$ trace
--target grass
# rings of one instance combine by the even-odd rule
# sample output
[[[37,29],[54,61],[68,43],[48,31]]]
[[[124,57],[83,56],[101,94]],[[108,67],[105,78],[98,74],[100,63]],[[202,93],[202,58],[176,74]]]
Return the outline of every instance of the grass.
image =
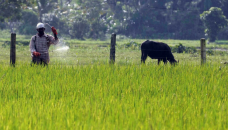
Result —
[[[51,64],[75,64],[73,65],[82,64],[107,63],[109,59],[110,49],[108,41],[92,41],[88,39],[84,41],[76,40],[62,40],[61,43],[65,44],[71,48],[67,51],[56,51],[57,48],[53,46],[49,49],[50,53],[51,60]],[[140,64],[141,52],[139,48],[126,48],[122,46],[130,41],[128,40],[117,40],[116,55],[116,64]],[[29,64],[31,60],[31,56],[29,51],[29,47],[22,44],[17,44],[16,48],[17,62],[21,63],[25,63]],[[183,54],[174,53],[175,59],[179,60],[183,63],[186,61],[191,61],[194,63],[199,64],[200,60],[200,52],[193,54],[187,54],[181,53]],[[227,55],[228,57],[227,51],[221,52],[223,51],[216,50],[214,54],[214,52],[209,53],[214,55],[207,55],[208,62],[215,62],[219,63],[223,62],[227,62]],[[4,44],[0,39],[0,63],[4,64],[8,64],[9,60],[10,46]],[[182,42],[184,46],[190,46],[190,45],[194,46],[199,47],[199,41],[169,40],[156,40],[161,41],[166,43],[171,46],[177,45]],[[134,42],[140,43],[144,40],[140,39],[132,39],[136,41]],[[227,48],[228,46],[227,44],[223,44],[222,46],[217,48]],[[157,62],[156,60],[152,60],[148,58],[147,62]],[[207,44],[207,48],[214,47],[211,43],[209,47]]]
[[[34,66],[30,65],[31,58],[28,46],[17,44],[16,48],[17,60],[16,68],[9,66],[9,55],[10,49],[9,45],[3,46],[4,42],[0,40],[0,125],[0,129],[144,129],[228,129],[227,119],[228,109],[228,92],[227,88],[228,70],[228,66],[222,63],[227,62],[228,58],[227,52],[223,53],[219,51],[212,55],[207,55],[207,64],[200,67],[200,53],[189,54],[181,53],[183,54],[174,53],[175,59],[180,60],[179,65],[175,66],[166,65],[162,64],[158,66],[156,60],[152,60],[148,58],[145,65],[141,65],[140,61],[141,53],[139,49],[116,47],[116,65],[108,65],[110,49],[109,46],[109,41],[96,41],[88,40],[84,41],[76,40],[65,40],[66,44],[71,48],[67,51],[57,51],[53,45],[50,49],[51,62],[48,67]],[[167,43],[171,46],[181,43],[186,46],[199,46],[199,41],[165,40],[155,40]],[[131,40],[117,40],[117,45],[123,45]],[[134,39],[136,43],[140,43],[144,40],[138,39]],[[17,38],[27,40],[22,35]],[[221,44],[225,49],[227,44]]]
[[[101,41],[101,40],[88,39],[84,40],[71,39],[68,37],[64,37],[59,36],[59,37],[64,39],[66,44],[69,46],[73,47],[76,46],[83,46],[87,45],[92,46],[105,46],[109,46],[110,42],[111,35],[107,36],[110,37],[106,40]],[[163,39],[148,39],[150,40],[167,43],[168,45],[173,46],[177,45],[180,43],[184,45],[184,46],[193,47],[200,47],[200,39],[198,40],[183,40],[167,39],[161,40]],[[147,39],[133,39],[128,37],[124,37],[117,35],[117,45],[121,46],[121,45],[129,43],[131,41],[133,41],[139,44],[140,44],[146,40]],[[227,48],[228,42],[227,40],[219,40],[219,39],[214,42],[207,45],[207,47],[212,48]],[[10,30],[0,30],[0,36],[1,36],[0,40],[0,44],[2,44],[6,42],[9,44],[10,42]],[[23,44],[29,44],[32,35],[25,35],[17,34],[17,42]],[[46,33],[49,34],[50,34],[50,32]]]
[[[7,66],[0,66],[0,115],[1,119],[0,128],[3,129],[228,129],[227,121],[228,107],[227,99],[228,95],[227,87],[228,71],[226,66],[221,67],[220,64],[208,64],[203,67],[190,64],[180,65],[174,67],[169,65],[166,66],[162,65],[158,66],[152,65],[120,65],[112,66],[103,64],[85,65],[87,66],[73,66],[51,65],[47,67],[23,65],[19,65],[14,68]]]

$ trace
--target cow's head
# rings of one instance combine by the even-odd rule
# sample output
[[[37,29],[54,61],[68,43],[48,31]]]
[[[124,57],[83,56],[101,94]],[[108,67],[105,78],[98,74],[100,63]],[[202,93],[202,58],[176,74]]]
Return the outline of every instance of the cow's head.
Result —
[[[177,62],[175,59],[172,61],[170,61],[171,65],[175,65],[179,64],[179,59]]]

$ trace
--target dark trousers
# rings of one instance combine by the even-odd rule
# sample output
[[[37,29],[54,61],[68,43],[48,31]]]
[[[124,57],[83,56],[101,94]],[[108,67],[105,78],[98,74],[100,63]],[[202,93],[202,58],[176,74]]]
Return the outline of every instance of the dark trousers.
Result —
[[[42,56],[37,57],[33,56],[32,59],[32,63],[37,64],[48,65],[49,61],[49,54],[44,54],[46,55],[42,54],[40,55]]]

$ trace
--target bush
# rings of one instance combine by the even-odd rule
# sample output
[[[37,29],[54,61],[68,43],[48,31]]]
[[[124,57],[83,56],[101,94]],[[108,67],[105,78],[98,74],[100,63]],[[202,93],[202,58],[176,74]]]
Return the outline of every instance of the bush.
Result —
[[[18,29],[20,34],[24,34],[28,35],[35,34],[36,32],[36,26],[38,22],[38,18],[35,12],[31,10],[26,10],[22,12],[22,23],[19,27]]]
[[[186,47],[180,43],[178,43],[180,44],[173,47],[171,47],[171,51],[173,52],[180,53],[191,53],[192,54],[197,52],[197,49],[194,47]]]
[[[206,51],[207,55],[214,55],[215,53],[212,49],[208,49],[210,50]]]
[[[139,44],[134,41],[129,41],[129,42],[120,46],[120,48],[129,48],[135,50],[136,49],[140,49],[140,44]]]
[[[188,53],[192,53],[191,54],[198,52],[197,51],[196,47],[186,47],[186,51],[184,52]]]

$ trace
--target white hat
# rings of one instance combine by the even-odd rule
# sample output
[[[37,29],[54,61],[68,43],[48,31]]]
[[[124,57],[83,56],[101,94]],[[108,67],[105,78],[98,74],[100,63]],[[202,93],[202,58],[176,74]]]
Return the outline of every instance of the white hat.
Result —
[[[36,29],[43,28],[45,28],[45,25],[42,23],[38,23],[36,27]]]

